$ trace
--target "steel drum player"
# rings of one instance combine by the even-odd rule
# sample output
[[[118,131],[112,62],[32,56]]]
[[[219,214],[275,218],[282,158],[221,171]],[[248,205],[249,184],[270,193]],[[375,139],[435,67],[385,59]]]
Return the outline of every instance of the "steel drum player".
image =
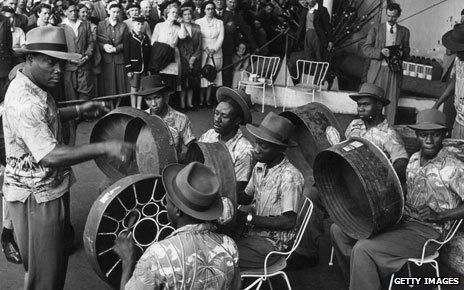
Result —
[[[60,131],[61,121],[77,117],[95,118],[108,111],[102,102],[89,102],[73,107],[57,109],[55,102],[48,91],[58,85],[61,80],[65,61],[81,58],[79,54],[68,53],[64,31],[57,27],[39,27],[28,31],[27,36],[26,48],[17,50],[27,58],[24,68],[11,83],[5,96],[3,122],[6,157],[6,162],[3,192],[11,219],[13,223],[14,233],[26,273],[24,289],[63,289],[67,268],[67,258],[65,251],[66,214],[69,209],[69,190],[74,180],[70,166],[105,155],[119,159],[123,162],[128,159],[133,150],[133,145],[118,141],[89,144],[73,147],[62,145]]]

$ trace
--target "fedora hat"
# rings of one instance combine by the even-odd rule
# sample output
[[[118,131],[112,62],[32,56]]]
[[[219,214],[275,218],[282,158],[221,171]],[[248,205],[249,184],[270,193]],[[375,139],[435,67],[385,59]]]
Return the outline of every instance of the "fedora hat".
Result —
[[[384,105],[382,106],[386,106],[390,104],[390,100],[386,99],[385,96],[385,90],[380,87],[376,85],[369,83],[363,83],[358,93],[353,94],[349,95],[350,98],[356,102],[361,98],[366,97],[371,97],[379,101]]]
[[[242,125],[252,122],[252,117],[250,108],[252,107],[251,99],[250,95],[246,94],[244,90],[235,90],[228,87],[223,86],[218,89],[216,94],[217,102],[221,102],[227,99],[231,99],[239,105],[242,111],[243,119]]]
[[[47,55],[58,59],[69,60],[79,60],[82,56],[77,53],[72,53],[68,52],[68,49],[64,29],[60,27],[48,26],[43,27],[38,27],[31,30],[27,32],[26,37],[26,41],[25,48],[21,48],[15,49],[15,52],[19,54],[34,53],[39,53]]]
[[[259,126],[249,124],[245,125],[249,132],[257,138],[275,144],[282,146],[289,147],[293,147],[298,145],[292,140],[290,138],[295,128],[292,122],[286,118],[278,115],[272,112],[268,113]]]
[[[420,111],[417,115],[416,124],[414,125],[409,125],[408,127],[415,130],[439,130],[448,129],[446,126],[446,119],[445,114],[440,111],[436,109],[428,109]]]
[[[456,52],[464,51],[464,25],[463,24],[459,25],[458,25],[451,30],[445,33],[442,37],[442,42],[445,47],[450,50]]]
[[[215,173],[211,171],[208,167],[198,162],[193,162],[187,165],[175,164],[168,165],[163,171],[162,176],[162,180],[165,187],[167,196],[172,203],[183,212],[197,219],[206,221],[218,219],[222,214],[223,206],[221,197],[219,193],[219,180]]]
[[[146,76],[141,79],[140,91],[135,94],[142,96],[145,96],[159,92],[161,92],[172,91],[163,77],[159,75],[148,75],[150,76]]]

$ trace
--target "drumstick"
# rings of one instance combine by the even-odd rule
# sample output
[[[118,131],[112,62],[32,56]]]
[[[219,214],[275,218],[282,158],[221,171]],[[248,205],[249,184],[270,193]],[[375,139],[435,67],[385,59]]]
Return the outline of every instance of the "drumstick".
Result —
[[[111,95],[94,98],[90,100],[78,100],[62,101],[57,104],[64,106],[71,105],[76,105],[91,101],[100,101],[111,100],[129,96],[135,93],[123,93],[121,94]]]

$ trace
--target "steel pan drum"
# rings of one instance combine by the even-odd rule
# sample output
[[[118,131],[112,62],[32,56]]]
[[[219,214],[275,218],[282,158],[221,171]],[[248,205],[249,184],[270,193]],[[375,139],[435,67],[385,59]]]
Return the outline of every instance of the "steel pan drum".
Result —
[[[397,223],[402,216],[404,205],[404,198],[401,185],[394,169],[387,157],[377,146],[362,138],[352,138],[339,144],[338,144],[319,153],[315,159],[314,168],[314,177],[326,209],[334,221],[338,225],[350,236],[356,239],[368,238]]]
[[[95,159],[96,164],[105,174],[110,180],[115,181],[126,176],[139,173],[152,174],[161,174],[162,171],[168,164],[177,162],[177,154],[173,144],[173,140],[169,129],[162,119],[156,116],[151,116],[146,112],[130,107],[119,107],[112,111],[101,119],[94,125],[90,138],[90,143],[114,140],[124,140],[136,144],[135,154],[125,162],[103,156]]]
[[[228,197],[233,203],[235,208],[237,205],[236,181],[234,164],[227,148],[224,143],[220,142],[211,143],[195,142],[190,145],[185,158],[185,164],[195,161],[205,164],[207,166],[217,174],[220,184],[220,192],[223,197]]]
[[[167,218],[165,192],[160,175],[138,174],[126,177],[116,182],[104,191],[97,199],[90,210],[86,223],[83,236],[84,245],[88,261],[98,276],[113,287],[119,289],[122,268],[121,261],[117,255],[112,249],[116,237],[123,231],[130,231],[136,246],[137,260],[148,247],[155,242],[163,239],[172,233],[174,229]]]
[[[280,113],[280,115],[290,120],[296,127],[294,134],[292,137],[299,145],[295,147],[288,148],[286,153],[290,161],[296,168],[300,170],[305,178],[305,188],[309,188],[314,184],[313,173],[313,166],[316,155],[321,151],[331,146],[329,139],[338,138],[338,142],[343,141],[345,138],[340,125],[331,110],[321,103],[314,102],[294,109],[293,110]]]

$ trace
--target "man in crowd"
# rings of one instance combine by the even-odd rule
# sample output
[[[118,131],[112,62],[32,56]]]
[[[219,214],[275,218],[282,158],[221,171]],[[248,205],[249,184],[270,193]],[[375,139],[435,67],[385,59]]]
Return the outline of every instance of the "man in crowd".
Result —
[[[49,24],[49,20],[51,13],[51,7],[50,5],[41,3],[35,8],[34,12],[37,17],[37,20],[27,27],[26,31],[28,31],[34,28],[39,27],[48,26]]]
[[[60,120],[83,117],[96,117],[108,111],[102,103],[90,102],[58,110],[52,97],[47,91],[59,84],[62,74],[62,69],[65,60],[76,60],[80,58],[79,54],[67,52],[66,39],[62,28],[54,27],[39,27],[28,32],[26,48],[18,51],[26,55],[26,61],[23,69],[11,83],[5,96],[3,122],[6,156],[6,162],[3,192],[10,216],[13,222],[14,232],[26,272],[24,289],[63,289],[67,267],[67,257],[65,253],[65,233],[68,226],[66,219],[69,211],[69,190],[74,178],[69,166],[105,155],[125,161],[133,151],[132,145],[117,141],[89,144],[73,147],[62,145],[59,133]]]
[[[462,35],[464,35],[464,25],[458,25],[452,30],[443,35],[442,41],[446,48],[456,53],[456,57],[454,63],[454,67],[450,76],[451,80],[443,93],[433,107],[437,108],[454,94],[454,104],[456,111],[456,116],[452,132],[452,138],[459,139],[464,139],[464,42],[462,39]]]
[[[16,12],[18,7],[18,0],[7,0],[4,5],[9,7],[15,11],[15,14],[13,19],[15,27],[19,27],[25,31],[27,27],[28,23],[28,18],[26,15],[20,14],[19,14]]]
[[[464,163],[457,158],[452,148],[444,146],[443,141],[447,132],[444,114],[435,109],[430,109],[419,112],[416,125],[408,126],[414,130],[422,148],[412,155],[407,167],[407,191],[405,205],[405,210],[402,221],[385,232],[368,239],[355,240],[345,234],[339,226],[333,224],[331,228],[331,235],[335,250],[336,258],[345,277],[349,282],[349,289],[381,289],[381,281],[402,268],[409,258],[416,258],[421,257],[424,244],[428,239],[439,239],[445,236],[449,229],[453,220],[464,218]],[[432,243],[426,249],[425,255],[431,255],[436,249],[436,244]]]
[[[236,180],[238,185],[236,190],[239,192],[244,190],[250,178],[254,164],[254,160],[252,152],[253,148],[251,144],[245,137],[240,129],[240,125],[245,125],[252,122],[252,117],[250,109],[251,105],[250,96],[246,94],[243,90],[234,90],[227,87],[220,87],[217,91],[217,98],[218,104],[214,112],[213,121],[213,128],[204,133],[199,139],[200,142],[206,142],[211,143],[220,141],[224,142],[228,149],[234,164]]]
[[[126,12],[128,17],[128,19],[124,20],[129,30],[130,33],[133,29],[134,18],[139,17],[140,15],[140,6],[132,3],[127,6]],[[151,31],[149,25],[145,20],[143,23],[142,21],[142,32],[145,33],[148,38],[152,37],[151,36]]]
[[[243,12],[237,9],[237,0],[226,0],[226,8],[223,12],[222,19],[224,27],[224,39],[222,47],[223,57],[223,67],[229,66],[232,62],[233,55],[240,39],[239,34],[243,35],[244,39],[248,46],[249,51],[253,52],[257,48],[256,43],[252,36],[250,26],[244,21]],[[234,66],[230,66],[229,68],[222,71],[223,85],[228,87],[232,87],[234,68]]]
[[[146,23],[148,23],[151,32],[152,30],[153,32],[155,25],[159,22],[159,18],[153,17],[151,15],[152,8],[148,0],[142,0],[140,3],[140,12],[141,16],[145,19]],[[151,34],[148,36],[151,37]]]
[[[95,17],[99,20],[97,21],[102,21],[106,19],[108,14],[106,8],[110,0],[99,0],[101,1],[94,2],[93,5],[94,9],[93,10],[92,17]]]
[[[385,98],[383,89],[375,85],[366,83],[361,86],[359,93],[350,96],[357,104],[359,118],[352,121],[348,126],[345,133],[346,138],[355,137],[363,138],[371,142],[380,148],[387,156],[391,162],[401,182],[403,184],[406,178],[405,174],[408,161],[408,155],[405,149],[402,139],[392,126],[389,125],[382,113],[383,108],[389,105],[390,101]],[[314,206],[314,210],[309,225],[297,250],[295,255],[290,259],[293,267],[300,268],[317,264],[319,260],[318,252],[319,240],[324,232],[323,222],[324,206],[318,192],[317,185],[311,189],[309,194]]]
[[[387,22],[371,28],[368,33],[366,40],[362,47],[363,54],[370,59],[370,63],[367,75],[367,82],[375,84],[385,90],[387,99],[392,103],[386,110],[386,117],[389,124],[394,125],[398,101],[400,93],[403,72],[402,69],[395,71],[389,68],[388,59],[393,56],[394,51],[387,48],[393,46],[398,46],[399,53],[402,59],[406,59],[410,51],[409,40],[410,34],[409,30],[405,27],[397,24],[397,21],[401,14],[401,9],[398,3],[387,2],[386,13]]]
[[[168,105],[169,98],[174,90],[166,85],[165,79],[158,75],[152,75],[142,78],[140,91],[137,94],[143,97],[148,107],[150,107],[145,111],[151,115],[156,115],[163,119],[170,129],[178,156],[180,157],[182,152],[182,145],[188,146],[195,138],[192,132],[190,121],[186,115],[173,109],[172,107]]]
[[[193,162],[187,165],[173,164],[165,168],[162,175],[163,183],[166,189],[167,211],[170,222],[176,229],[169,237],[150,246],[137,263],[134,258],[135,248],[132,238],[129,234],[123,233],[116,240],[114,249],[122,260],[121,289],[160,289],[167,286],[174,289],[240,289],[240,274],[238,266],[238,251],[234,242],[229,236],[214,233],[215,228],[210,222],[221,216],[223,208],[219,192],[219,179],[207,166],[197,162]]]
[[[91,74],[91,59],[94,52],[95,45],[93,39],[90,23],[86,21],[82,21],[78,19],[78,10],[76,2],[65,2],[63,6],[66,17],[60,26],[63,27],[69,52],[77,53],[82,55],[82,58],[75,61],[68,61],[66,64],[64,74],[64,84],[67,100],[73,100],[78,99],[89,100],[94,92],[93,76]]]
[[[246,237],[237,237],[237,243],[239,250],[239,266],[243,269],[262,268],[266,255],[273,250],[284,251],[290,247],[296,232],[297,216],[302,203],[304,179],[300,171],[292,165],[286,156],[285,151],[287,147],[296,145],[290,138],[295,126],[287,119],[270,112],[258,127],[247,123],[247,127],[250,133],[256,137],[256,144],[253,152],[258,162],[253,169],[251,178],[245,190],[238,194],[239,204],[252,204],[252,211],[248,214],[241,211],[237,211],[237,220],[242,223],[246,221]],[[276,261],[274,256],[269,259],[269,265]]]

